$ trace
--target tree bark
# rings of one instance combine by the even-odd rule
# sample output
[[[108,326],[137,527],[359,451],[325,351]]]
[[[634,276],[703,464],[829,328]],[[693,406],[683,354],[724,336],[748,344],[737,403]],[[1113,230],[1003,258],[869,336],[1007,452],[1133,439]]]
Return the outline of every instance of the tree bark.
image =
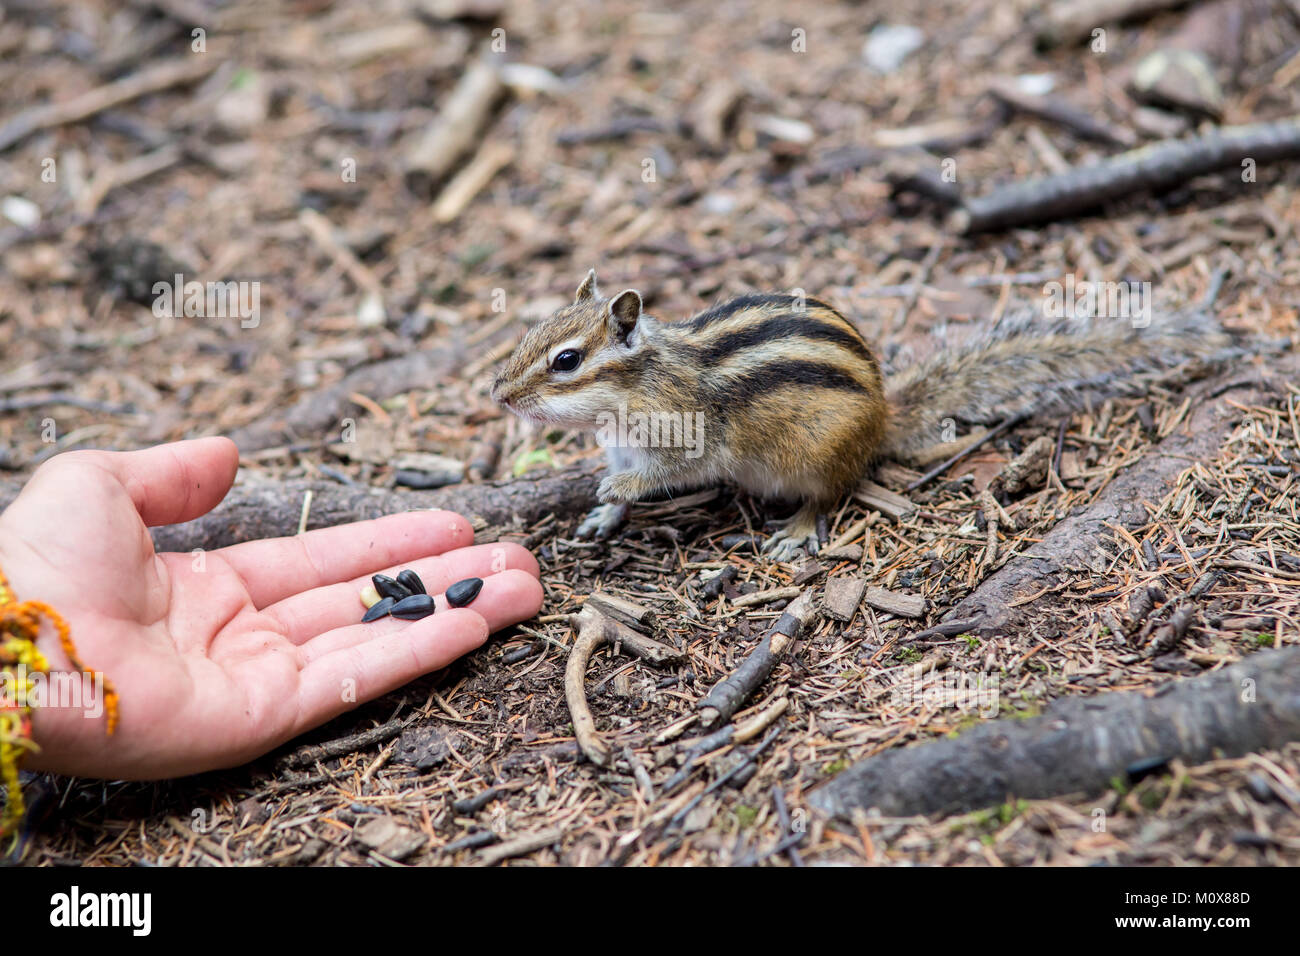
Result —
[[[549,514],[564,516],[582,511],[594,504],[597,479],[595,470],[576,468],[538,478],[479,484],[462,484],[432,491],[392,491],[363,487],[350,487],[327,481],[253,482],[237,485],[214,511],[190,522],[152,529],[158,551],[212,550],[243,541],[297,534],[306,491],[313,493],[306,529],[321,528],[416,509],[448,509],[467,516],[475,528],[477,541],[491,540],[509,528],[525,528]],[[8,505],[22,488],[22,482],[0,480],[0,511]]]
[[[1191,764],[1281,746],[1300,737],[1300,646],[1255,653],[1247,660],[1201,677],[1176,681],[1150,691],[1117,692],[1058,700],[1040,717],[1028,720],[1005,718],[980,725],[954,738],[890,751],[861,761],[810,793],[809,803],[829,814],[849,819],[855,809],[878,808],[884,815],[949,814],[995,805],[1013,798],[1041,798],[1068,793],[1101,791],[1137,763],[1178,759]]]

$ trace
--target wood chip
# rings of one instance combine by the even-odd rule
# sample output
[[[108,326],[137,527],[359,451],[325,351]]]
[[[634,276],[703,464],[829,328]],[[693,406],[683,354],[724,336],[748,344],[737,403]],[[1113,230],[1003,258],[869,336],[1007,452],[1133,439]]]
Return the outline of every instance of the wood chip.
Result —
[[[620,622],[630,626],[644,630],[649,630],[653,622],[654,612],[651,608],[618,595],[607,592],[594,592],[587,598],[585,603]]]
[[[863,547],[858,544],[849,544],[840,547],[825,549],[819,553],[819,557],[831,561],[847,561],[855,563],[861,561],[864,553]]]
[[[870,481],[864,481],[859,484],[853,495],[856,500],[895,520],[904,520],[916,510],[916,505],[908,499]]]
[[[867,586],[864,578],[856,577],[831,578],[826,582],[823,599],[826,611],[830,617],[845,622],[850,621],[856,612]]]
[[[862,598],[875,609],[902,617],[911,618],[920,618],[925,614],[926,600],[921,596],[897,592],[874,586],[868,586]]]
[[[801,593],[800,587],[785,587],[755,592],[740,596],[731,602],[732,606],[736,608],[750,607],[782,600],[792,600]]]
[[[377,853],[389,859],[399,861],[409,856],[424,845],[428,841],[426,836],[412,829],[399,825],[392,817],[383,816],[365,821],[354,828],[353,835],[356,840]]]

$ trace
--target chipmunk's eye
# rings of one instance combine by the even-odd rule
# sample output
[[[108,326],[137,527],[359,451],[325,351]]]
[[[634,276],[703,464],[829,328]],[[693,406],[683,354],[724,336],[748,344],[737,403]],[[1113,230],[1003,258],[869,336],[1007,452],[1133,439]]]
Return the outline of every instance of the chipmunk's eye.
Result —
[[[573,349],[565,349],[559,353],[551,363],[551,370],[559,372],[569,372],[574,370],[580,365],[582,358],[582,354],[579,350]]]

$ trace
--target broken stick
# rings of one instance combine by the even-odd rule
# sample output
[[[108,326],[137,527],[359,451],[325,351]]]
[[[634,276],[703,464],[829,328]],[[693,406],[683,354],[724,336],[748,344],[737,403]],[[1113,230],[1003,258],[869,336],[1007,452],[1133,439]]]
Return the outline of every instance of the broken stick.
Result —
[[[948,223],[953,230],[966,234],[1062,219],[1139,191],[1167,189],[1202,174],[1240,166],[1247,160],[1258,164],[1300,158],[1300,116],[1274,122],[1219,128],[1201,136],[1179,140],[1167,140],[1054,175],[1012,183],[996,189],[988,195],[966,199],[963,207],[952,214]]]
[[[487,55],[475,61],[462,76],[433,123],[415,137],[408,149],[403,163],[408,184],[418,195],[427,193],[450,173],[462,156],[469,152],[486,126],[498,102],[506,91],[497,69]]]
[[[35,132],[79,121],[145,95],[201,79],[214,70],[224,60],[214,54],[184,56],[135,73],[89,91],[71,100],[34,107],[20,112],[0,127],[0,152]]]
[[[745,701],[767,678],[783,654],[817,615],[813,590],[807,590],[794,599],[758,646],[735,671],[717,683],[699,703],[701,725],[707,729],[716,727],[730,719]]]

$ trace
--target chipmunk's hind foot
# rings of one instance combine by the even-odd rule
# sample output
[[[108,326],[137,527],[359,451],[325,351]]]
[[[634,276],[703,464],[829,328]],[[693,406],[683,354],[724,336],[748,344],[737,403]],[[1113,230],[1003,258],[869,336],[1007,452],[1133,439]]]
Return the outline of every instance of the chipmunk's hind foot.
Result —
[[[761,549],[763,553],[777,562],[792,562],[799,554],[801,550],[806,550],[808,554],[816,554],[820,546],[817,525],[819,510],[815,505],[809,504],[802,507],[791,518],[778,522],[779,530],[766,540]]]

